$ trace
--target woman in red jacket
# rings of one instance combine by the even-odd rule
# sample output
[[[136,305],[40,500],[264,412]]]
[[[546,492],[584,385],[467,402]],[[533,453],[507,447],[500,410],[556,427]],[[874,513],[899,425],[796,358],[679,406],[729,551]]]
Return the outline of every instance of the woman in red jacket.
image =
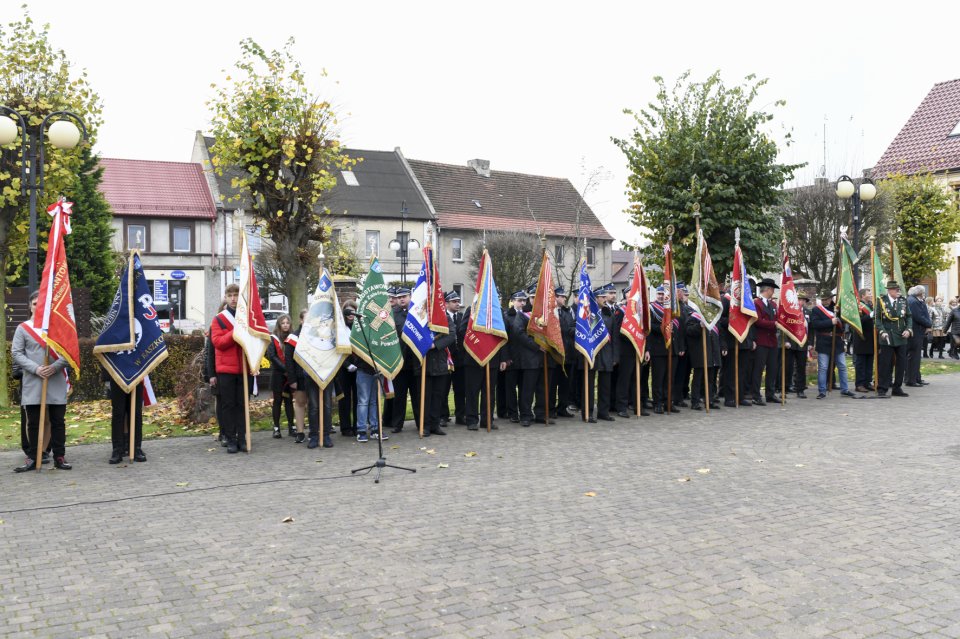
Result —
[[[245,428],[243,413],[243,392],[242,365],[243,351],[233,338],[235,315],[239,291],[238,284],[229,284],[225,292],[226,307],[212,320],[210,333],[215,352],[215,369],[219,394],[219,400],[222,404],[221,414],[223,419],[222,430],[227,442],[227,453],[234,454],[241,450],[246,451]]]

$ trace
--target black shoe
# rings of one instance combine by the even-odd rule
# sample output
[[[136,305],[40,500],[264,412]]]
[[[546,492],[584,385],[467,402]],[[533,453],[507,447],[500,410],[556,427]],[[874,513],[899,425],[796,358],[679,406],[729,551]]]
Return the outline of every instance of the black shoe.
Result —
[[[777,404],[781,403],[781,399],[779,395],[774,394],[766,397],[765,400],[768,403],[772,403]]]
[[[696,402],[691,405],[691,409],[694,410],[699,410],[697,411],[703,410],[703,404],[700,402]]]
[[[467,429],[472,431],[476,431],[480,429],[478,424],[467,424]]]
[[[725,401],[724,404],[724,406],[732,408],[734,408],[736,407],[736,403],[733,401]]]
[[[15,468],[13,472],[19,473],[31,471],[36,470],[36,466],[35,462],[31,459],[27,458],[23,465]]]
[[[856,397],[855,393],[852,392],[848,390],[844,391],[842,391],[841,394],[843,396],[852,397]]]
[[[871,384],[867,384],[863,387],[867,389],[867,392],[873,392],[877,389]]]
[[[531,426],[531,422],[528,420],[524,420],[520,422],[519,422],[522,427],[529,427]],[[512,418],[511,421],[514,421]]]
[[[520,421],[517,417],[513,416],[512,415],[509,419],[511,423],[520,423]]]
[[[442,429],[438,427],[434,427],[429,430],[429,434],[434,435],[441,436],[445,436],[446,434]]]
[[[877,392],[877,396],[880,397],[886,398],[887,396],[887,390],[883,389],[879,389]]]
[[[238,446],[236,440],[228,440],[226,448],[228,454],[236,454],[238,451]]]
[[[903,397],[907,397],[910,395],[909,394],[903,391],[901,390],[903,389],[894,388],[891,393],[892,396]]]
[[[819,393],[816,397],[817,400],[826,398],[826,393]]]
[[[916,383],[905,383],[904,385],[908,387],[920,387],[920,384]]]
[[[134,455],[134,462],[146,462],[147,458],[143,451],[140,449],[136,449]]]
[[[800,391],[798,392],[797,393],[797,398],[805,399],[806,397],[806,395],[804,391]]]
[[[648,409],[652,409],[654,406],[653,407],[653,402],[650,400],[643,400],[642,403],[643,407]]]
[[[597,423],[597,419],[595,417],[591,417],[587,420],[589,424],[590,423],[595,424]]]
[[[921,380],[921,381],[917,383],[921,386],[925,386],[930,384],[931,383]]]
[[[273,438],[277,439],[281,439],[282,437],[281,431],[279,427],[278,426],[274,426],[273,431]]]
[[[646,409],[641,407],[640,416],[649,416],[652,414]]]
[[[395,434],[398,433],[402,432],[403,428],[402,424],[401,426],[396,426],[391,429],[391,432]]]
[[[334,444],[331,436],[329,435],[325,435],[323,439],[323,448],[330,448],[334,447]]]
[[[622,418],[629,418],[632,416],[626,411],[619,411],[618,410],[617,415]]]
[[[457,425],[467,425],[465,419],[463,418],[456,418],[454,422]]]
[[[295,426],[291,425],[289,426],[288,427],[288,436],[292,438],[296,436],[297,432]]]
[[[765,401],[757,399],[752,402],[754,406],[765,406],[767,405]]]
[[[557,417],[562,418],[571,418],[575,415],[571,413],[565,409],[557,411]]]
[[[108,461],[108,463],[113,465],[121,463],[122,459],[122,453],[119,449],[114,449],[111,456]]]
[[[600,420],[613,422],[617,420],[608,414],[606,415],[602,415],[598,416],[599,421]]]
[[[689,405],[686,401],[682,400],[681,401],[675,402],[674,403],[674,407],[688,407]]]
[[[664,410],[662,405],[658,404],[653,409],[654,413],[660,415],[664,414]]]
[[[228,442],[227,438],[223,435],[222,434],[218,436],[218,440],[220,443],[221,447],[226,447],[228,446]]]
[[[676,404],[671,408],[670,412],[673,413],[679,413],[681,412]]]
[[[55,468],[62,470],[72,470],[72,465],[67,462],[63,456],[55,457],[54,464]]]
[[[42,453],[41,464],[43,465],[51,463],[52,459],[49,453],[45,451],[45,452]]]

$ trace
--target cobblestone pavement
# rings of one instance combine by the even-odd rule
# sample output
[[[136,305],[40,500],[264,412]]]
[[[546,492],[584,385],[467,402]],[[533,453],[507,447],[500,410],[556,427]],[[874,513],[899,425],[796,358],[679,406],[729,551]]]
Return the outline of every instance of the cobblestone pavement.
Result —
[[[450,426],[450,436],[418,440],[410,427],[385,444],[389,462],[417,467],[416,475],[388,470],[379,486],[369,477],[349,477],[349,470],[375,460],[377,447],[335,436],[336,448],[311,450],[258,432],[252,454],[229,456],[208,437],[147,442],[148,463],[109,467],[105,445],[79,446],[67,452],[76,469],[14,475],[19,453],[0,453],[0,635],[11,637],[571,637],[960,637],[960,419],[960,375],[943,375],[905,400],[793,399],[785,412],[777,406],[653,417],[591,426],[572,420],[524,429],[508,423],[492,434]]]

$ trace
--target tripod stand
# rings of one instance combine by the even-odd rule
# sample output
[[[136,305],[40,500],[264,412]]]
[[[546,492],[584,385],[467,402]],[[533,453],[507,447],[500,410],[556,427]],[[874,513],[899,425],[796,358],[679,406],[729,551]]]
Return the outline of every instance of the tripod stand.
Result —
[[[375,379],[377,386],[377,412],[379,433],[377,438],[378,444],[378,460],[373,464],[352,470],[351,475],[363,471],[367,474],[376,467],[375,483],[379,483],[382,472],[384,468],[391,468],[416,473],[415,469],[388,464],[384,455],[382,443],[383,438],[382,409],[381,411],[383,380],[384,377],[375,360],[371,357],[375,373]],[[367,352],[372,354],[366,334],[362,318],[362,313],[358,313],[355,317],[355,322],[360,323],[360,331],[367,348]]]

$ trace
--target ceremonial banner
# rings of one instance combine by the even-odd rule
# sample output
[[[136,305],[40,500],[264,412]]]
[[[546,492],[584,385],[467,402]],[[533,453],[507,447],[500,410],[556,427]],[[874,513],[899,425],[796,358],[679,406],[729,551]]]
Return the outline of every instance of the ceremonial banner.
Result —
[[[346,325],[333,283],[329,273],[324,267],[313,296],[313,300],[304,319],[294,352],[294,359],[322,390],[331,383],[345,360],[352,351],[350,341],[350,328]]]
[[[154,399],[147,375],[168,357],[168,352],[139,255],[136,251],[132,251],[123,272],[111,307],[107,315],[104,329],[97,339],[93,351],[95,356],[117,385],[126,393],[131,392],[139,383],[144,382],[144,406],[150,405],[149,401]]]
[[[359,300],[356,319],[352,327],[350,339],[353,352],[381,373],[388,379],[392,380],[400,371],[403,365],[403,357],[379,261],[374,255],[371,259],[369,270],[364,280]]]
[[[479,366],[485,366],[490,360],[507,342],[507,335],[502,313],[499,306],[500,298],[494,279],[492,261],[485,248],[479,264],[475,288],[476,292],[471,307],[463,343],[466,350]]]
[[[421,268],[415,285],[411,293],[410,304],[402,332],[401,337],[409,346],[414,354],[422,362],[427,353],[434,344],[434,338],[430,326],[430,307],[432,301],[435,297],[429,285],[428,269],[430,268],[426,257],[427,249],[424,249],[425,259]]]
[[[254,270],[246,239],[246,233],[241,233],[240,273],[239,290],[233,334],[234,341],[238,343],[245,354],[250,375],[257,375],[270,341],[270,333],[263,314]]]
[[[878,316],[878,311],[883,313],[889,321],[891,319],[887,311],[886,306],[881,300],[881,297],[886,294],[886,284],[888,279],[883,270],[879,253],[872,246],[872,271],[871,278],[873,283],[874,301],[874,309],[873,316],[875,320]]]
[[[896,280],[899,285],[904,296],[907,294],[907,288],[902,274],[900,258],[898,248],[895,242],[891,241],[891,277]]]
[[[562,365],[565,357],[565,353],[560,326],[556,300],[552,265],[548,252],[543,250],[541,267],[536,286],[536,290],[530,318],[527,327],[528,335],[555,360]]]
[[[595,357],[597,353],[610,339],[610,335],[600,315],[600,308],[593,294],[591,282],[587,270],[586,260],[582,260],[580,266],[580,286],[576,308],[575,347],[588,360],[589,368],[593,367]]]
[[[841,251],[840,276],[840,283],[838,291],[839,318],[845,322],[862,337],[862,328],[859,309],[859,300],[854,280],[852,264],[846,251]]]
[[[703,232],[699,229],[698,236],[698,241],[689,295],[690,300],[699,308],[699,312],[710,329],[714,327],[721,316],[723,307],[720,295],[720,289],[712,263],[707,244],[703,236]]]
[[[661,326],[661,330],[667,348],[671,347],[673,330],[675,326],[674,317],[679,323],[680,311],[676,291],[676,276],[673,262],[672,247],[669,241],[664,247],[664,254],[665,258],[664,267],[664,277],[663,286],[665,290],[666,302],[664,306],[664,313]]]
[[[65,249],[65,236],[71,233],[70,216],[73,203],[61,199],[46,209],[53,218],[48,239],[48,247],[37,302],[37,308],[41,317],[40,334],[47,344],[58,356],[63,357],[74,371],[78,380],[80,376],[80,352],[72,298],[72,292]]]
[[[803,309],[797,294],[791,270],[787,248],[784,242],[782,265],[782,273],[777,311],[776,323],[778,328],[792,341],[799,346],[805,346],[807,339],[807,329]]]
[[[748,279],[746,267],[740,246],[738,243],[735,247],[730,295],[729,330],[741,344],[747,336],[750,326],[756,321],[757,313],[752,291]]]
[[[429,293],[428,314],[430,330],[436,333],[448,334],[449,330],[448,320],[446,312],[445,296],[442,286],[436,260],[436,254],[431,246],[427,245],[424,250],[424,261],[427,266],[427,284]]]
[[[638,354],[644,352],[645,343],[651,327],[649,293],[649,285],[639,257],[635,252],[634,257],[634,267],[631,285],[624,310],[624,316],[621,326],[620,331],[633,345]]]

